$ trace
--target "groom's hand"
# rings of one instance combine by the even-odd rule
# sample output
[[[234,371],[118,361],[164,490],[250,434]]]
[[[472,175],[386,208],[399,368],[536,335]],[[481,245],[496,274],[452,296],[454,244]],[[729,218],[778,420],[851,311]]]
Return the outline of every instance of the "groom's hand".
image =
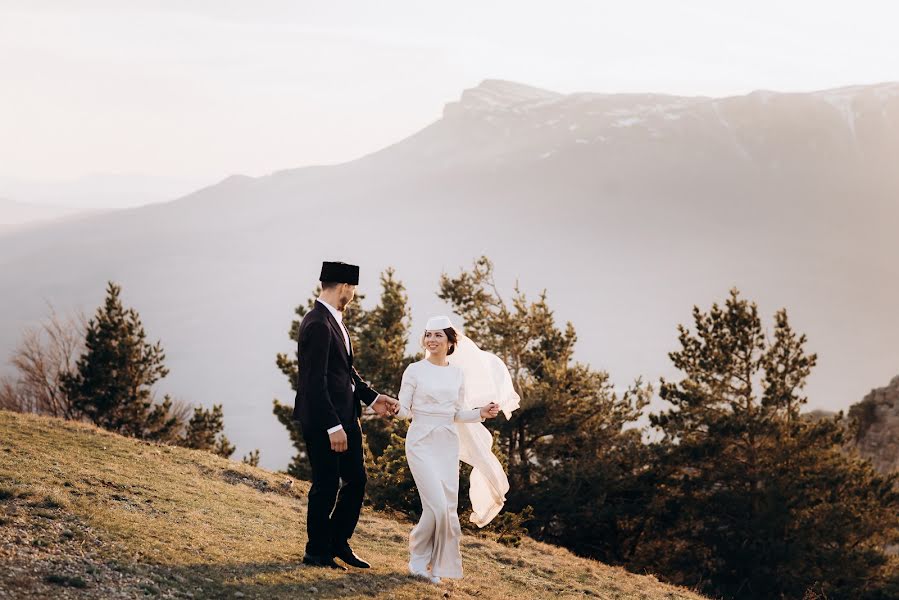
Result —
[[[330,442],[332,451],[340,453],[346,451],[348,447],[347,437],[346,432],[342,429],[341,429],[329,434]]]
[[[396,414],[399,404],[397,400],[381,393],[372,404],[372,408],[379,416],[383,417]]]

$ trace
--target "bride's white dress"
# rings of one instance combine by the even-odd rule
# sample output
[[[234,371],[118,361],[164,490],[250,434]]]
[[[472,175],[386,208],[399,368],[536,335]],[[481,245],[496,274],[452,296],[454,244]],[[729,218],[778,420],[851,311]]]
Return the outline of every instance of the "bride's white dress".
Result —
[[[459,480],[460,443],[456,423],[477,423],[482,421],[479,408],[465,408],[465,391],[463,370],[455,365],[440,367],[425,359],[410,365],[404,373],[399,394],[400,407],[398,417],[412,419],[405,442],[406,456],[420,496],[422,505],[422,517],[410,534],[410,570],[415,573],[426,573],[429,565],[433,577],[461,578],[463,573],[460,549],[461,530],[457,511]]]

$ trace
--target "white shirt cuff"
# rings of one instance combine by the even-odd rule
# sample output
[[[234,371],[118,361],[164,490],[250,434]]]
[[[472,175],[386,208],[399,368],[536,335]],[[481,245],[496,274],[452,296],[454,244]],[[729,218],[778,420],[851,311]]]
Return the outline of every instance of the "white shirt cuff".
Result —
[[[334,433],[343,429],[342,425],[340,424],[338,425],[328,429],[327,432],[329,435]]]

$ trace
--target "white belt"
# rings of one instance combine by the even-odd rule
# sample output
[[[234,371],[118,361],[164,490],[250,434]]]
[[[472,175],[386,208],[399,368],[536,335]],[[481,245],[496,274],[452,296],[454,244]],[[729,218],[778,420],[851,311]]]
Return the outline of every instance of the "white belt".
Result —
[[[454,414],[444,415],[440,415],[413,411],[412,416],[412,420],[413,424],[434,425],[445,425],[454,423]]]

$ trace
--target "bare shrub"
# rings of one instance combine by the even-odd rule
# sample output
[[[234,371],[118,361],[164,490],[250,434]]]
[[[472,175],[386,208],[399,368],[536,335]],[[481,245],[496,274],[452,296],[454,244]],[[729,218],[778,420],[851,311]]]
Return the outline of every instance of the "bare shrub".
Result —
[[[20,412],[36,413],[69,419],[78,418],[61,384],[63,374],[74,368],[75,362],[82,349],[86,319],[82,313],[66,317],[61,316],[51,307],[50,316],[38,325],[25,329],[19,344],[12,353],[10,363],[16,370],[16,375],[3,377],[0,381],[0,408]]]

